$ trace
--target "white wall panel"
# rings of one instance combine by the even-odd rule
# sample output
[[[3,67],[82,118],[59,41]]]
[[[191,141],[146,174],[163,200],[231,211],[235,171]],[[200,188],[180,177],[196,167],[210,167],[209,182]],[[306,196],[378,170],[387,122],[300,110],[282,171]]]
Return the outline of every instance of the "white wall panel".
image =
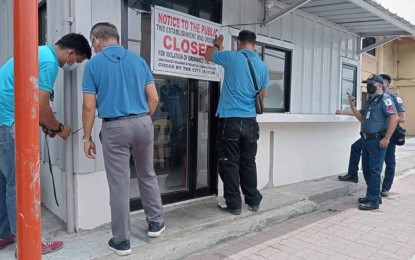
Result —
[[[263,29],[258,25],[251,25],[241,26],[240,29],[248,29],[265,36],[293,43],[291,94],[291,113],[320,114],[332,114],[340,104],[338,96],[340,89],[340,57],[359,60],[359,56],[355,55],[358,38],[344,28],[322,19],[300,11],[295,11],[273,22]],[[223,24],[236,24],[261,22],[263,17],[262,1],[228,0],[223,2]],[[274,6],[271,11],[271,15],[280,9]],[[257,10],[256,14],[251,10]]]
[[[89,39],[90,30],[95,23],[102,22],[109,22],[115,25],[120,33],[121,35],[121,7],[122,1],[104,0],[74,0],[73,13],[74,11],[75,22],[72,30],[83,34]],[[83,130],[79,131],[74,137],[74,173],[80,173],[95,172],[104,170],[104,165],[101,144],[99,140],[99,134],[101,127],[101,119],[96,118],[93,130],[93,138],[97,146],[97,155],[95,160],[87,159],[84,154],[82,140]],[[76,97],[73,103],[73,107],[76,112],[73,119],[74,125],[74,129],[79,129],[82,125],[82,81],[83,69],[86,63],[85,61],[84,64],[80,65],[75,73],[77,74],[73,77],[74,85],[79,86],[74,89],[74,97]]]
[[[258,146],[265,148],[258,150],[257,156],[258,178],[258,187],[262,188],[267,184],[269,179],[270,159],[270,132],[274,131],[274,158],[271,158],[271,165],[273,169],[273,186],[278,186],[335,175],[341,174],[347,171],[348,155],[350,148],[349,144],[353,143],[358,137],[359,122],[349,123],[260,123],[260,127],[261,131]],[[313,136],[313,138],[299,138],[302,136]],[[335,142],[326,140],[337,140]],[[316,147],[316,143],[321,144]]]
[[[13,53],[13,0],[0,0],[0,66],[2,66],[8,59],[12,57]]]

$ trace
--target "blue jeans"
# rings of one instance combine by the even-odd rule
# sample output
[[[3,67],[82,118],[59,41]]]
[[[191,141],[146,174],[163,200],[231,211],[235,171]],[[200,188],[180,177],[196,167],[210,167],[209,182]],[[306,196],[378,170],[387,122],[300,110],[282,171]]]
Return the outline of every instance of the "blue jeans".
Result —
[[[349,160],[348,174],[351,175],[357,176],[359,168],[360,158],[362,153],[363,139],[361,138],[359,139],[351,145],[351,148]]]
[[[8,126],[0,125],[0,238],[9,238],[10,234],[16,234],[16,204],[15,181],[15,149],[14,126]]]
[[[396,163],[395,152],[396,148],[396,144],[391,140],[387,148],[385,158],[386,169],[385,170],[385,174],[382,186],[382,190],[390,191],[394,178],[395,174]]]
[[[386,148],[380,148],[379,143],[380,139],[374,139],[370,140],[363,140],[362,159],[362,163],[363,173],[365,180],[367,184],[366,198],[371,201],[375,202],[379,200],[380,189],[381,183],[381,176],[383,163],[385,159]]]

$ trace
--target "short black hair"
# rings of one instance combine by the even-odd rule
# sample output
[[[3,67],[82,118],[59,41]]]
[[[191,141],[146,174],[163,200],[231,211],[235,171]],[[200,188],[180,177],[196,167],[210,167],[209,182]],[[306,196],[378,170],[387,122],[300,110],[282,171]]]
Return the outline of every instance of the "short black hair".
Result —
[[[76,54],[85,56],[89,59],[90,59],[92,55],[90,46],[87,39],[81,34],[74,33],[70,33],[65,35],[54,44],[64,49],[74,49],[76,53]]]
[[[241,42],[244,43],[250,43],[254,45],[256,42],[256,34],[254,32],[246,30],[241,30],[243,31],[240,31],[237,39]]]
[[[90,36],[98,38],[101,38],[105,40],[112,38],[118,39],[117,40],[118,44],[119,42],[120,37],[117,29],[116,26],[108,22],[101,22],[96,24],[91,28],[90,35]]]
[[[380,75],[383,79],[389,81],[387,82],[391,83],[391,77],[387,74],[380,74]]]

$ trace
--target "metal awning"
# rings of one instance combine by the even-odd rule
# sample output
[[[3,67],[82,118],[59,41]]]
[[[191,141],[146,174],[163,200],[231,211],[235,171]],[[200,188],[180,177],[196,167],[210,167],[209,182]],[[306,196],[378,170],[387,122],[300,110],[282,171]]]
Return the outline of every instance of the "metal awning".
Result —
[[[276,19],[284,15],[284,11],[290,12],[297,8],[303,11],[328,20],[344,27],[362,37],[385,36],[394,36],[415,35],[415,26],[404,19],[386,9],[373,0],[286,0],[273,1],[275,6],[282,8],[277,15],[268,17]],[[272,22],[269,18],[266,22]],[[269,3],[271,1],[265,1]]]

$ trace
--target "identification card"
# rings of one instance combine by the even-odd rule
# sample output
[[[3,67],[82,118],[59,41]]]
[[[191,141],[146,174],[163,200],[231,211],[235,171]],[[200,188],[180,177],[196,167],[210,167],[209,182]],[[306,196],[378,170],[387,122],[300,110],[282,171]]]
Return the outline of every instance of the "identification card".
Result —
[[[369,119],[370,117],[370,110],[369,110],[366,116],[366,119]]]

